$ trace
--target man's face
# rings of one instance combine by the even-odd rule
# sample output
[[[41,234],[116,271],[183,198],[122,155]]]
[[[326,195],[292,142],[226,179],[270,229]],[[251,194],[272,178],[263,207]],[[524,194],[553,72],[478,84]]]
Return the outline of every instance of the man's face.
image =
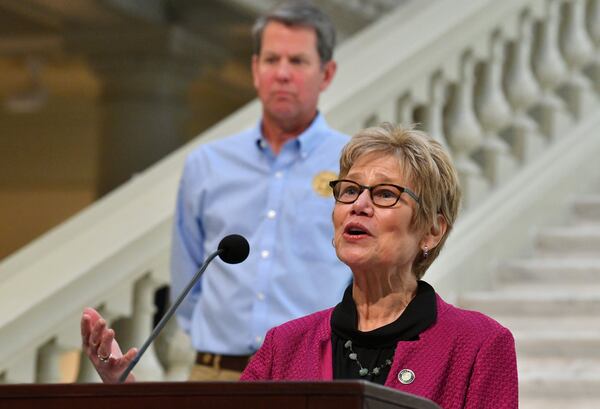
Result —
[[[265,119],[274,121],[284,128],[291,129],[298,126],[306,126],[313,118],[316,113],[319,93],[327,88],[335,72],[335,63],[331,61],[322,66],[317,50],[317,38],[314,29],[300,26],[289,26],[276,22],[269,22],[264,29],[260,54],[253,56],[252,65],[254,84],[263,106],[263,111]]]

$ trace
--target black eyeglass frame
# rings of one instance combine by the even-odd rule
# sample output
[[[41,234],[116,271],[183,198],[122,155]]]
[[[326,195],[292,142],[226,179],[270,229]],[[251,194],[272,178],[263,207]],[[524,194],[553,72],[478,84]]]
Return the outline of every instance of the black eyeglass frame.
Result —
[[[388,183],[384,183],[371,186],[362,185],[352,180],[344,179],[337,180],[329,181],[329,185],[332,189],[334,193],[334,197],[337,202],[345,204],[350,204],[354,203],[363,192],[365,190],[369,191],[370,198],[373,204],[378,207],[383,208],[389,208],[395,206],[398,202],[402,193],[406,193],[419,205],[421,205],[421,201],[417,194],[408,188],[401,186],[393,184]],[[382,186],[391,186],[399,190],[400,194],[396,200],[393,204],[387,206],[383,206],[375,203],[373,196],[373,190]],[[353,201],[349,202],[342,201],[337,198],[335,194],[335,186],[341,182],[347,182],[355,184],[359,187],[359,192],[357,196]]]

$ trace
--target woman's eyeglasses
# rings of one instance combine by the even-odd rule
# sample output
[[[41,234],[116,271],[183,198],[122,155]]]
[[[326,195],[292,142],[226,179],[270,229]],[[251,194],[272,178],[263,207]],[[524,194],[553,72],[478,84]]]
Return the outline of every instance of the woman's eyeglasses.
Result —
[[[420,205],[420,198],[414,192],[407,188],[392,184],[379,184],[372,186],[361,185],[356,182],[349,180],[342,179],[331,181],[329,184],[333,190],[333,194],[336,201],[341,203],[348,204],[354,203],[365,189],[369,191],[371,200],[375,206],[385,208],[394,206],[400,199],[402,193],[406,193],[411,197]]]

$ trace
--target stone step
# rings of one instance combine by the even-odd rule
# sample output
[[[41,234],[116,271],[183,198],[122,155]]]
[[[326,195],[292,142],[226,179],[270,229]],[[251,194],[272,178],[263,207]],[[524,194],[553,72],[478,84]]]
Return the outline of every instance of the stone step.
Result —
[[[555,257],[559,255],[565,255],[585,257],[600,257],[600,225],[585,225],[555,228],[547,228],[541,231],[538,236],[536,245],[539,254],[546,257],[550,256]]]
[[[553,283],[561,284],[574,282],[587,284],[597,282],[600,284],[600,256],[597,258],[583,258],[579,257],[567,258],[539,258],[508,261],[500,264],[494,274],[496,279],[499,283],[540,282],[548,284]]]
[[[519,409],[596,409],[600,408],[600,398],[595,399],[591,398],[555,398],[551,399],[541,398],[524,398],[519,400]]]
[[[600,223],[600,194],[591,195],[581,196],[576,199],[573,204],[573,209],[575,215],[579,221],[586,221],[594,223]]]
[[[589,284],[584,287],[575,284],[551,285],[534,284],[510,285],[504,286],[494,291],[473,292],[459,296],[457,304],[462,308],[476,310],[492,316],[503,316],[507,315],[541,317],[545,316],[558,317],[570,315],[592,316],[600,313],[600,285]]]
[[[519,386],[520,399],[525,401],[531,399],[546,399],[550,402],[556,399],[570,400],[572,398],[593,401],[600,399],[600,359],[587,358],[577,359],[559,357],[557,358],[526,358],[518,360]],[[569,404],[568,408],[580,408]]]
[[[600,327],[584,327],[567,330],[558,326],[553,325],[545,328],[538,328],[534,330],[511,329],[515,338],[517,353],[518,357],[549,357],[558,356],[572,358],[591,358],[600,359]]]
[[[493,318],[514,332],[521,332],[532,331],[543,332],[549,329],[556,328],[567,333],[581,330],[587,328],[600,328],[600,316],[578,315],[548,316],[536,316],[534,317],[522,314],[516,315],[495,315]]]

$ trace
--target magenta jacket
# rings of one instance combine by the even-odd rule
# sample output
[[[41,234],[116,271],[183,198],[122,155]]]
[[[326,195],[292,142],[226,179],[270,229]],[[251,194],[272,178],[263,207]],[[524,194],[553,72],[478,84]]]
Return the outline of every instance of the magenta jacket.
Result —
[[[510,331],[481,313],[459,309],[445,302],[437,295],[437,318],[435,323],[423,332],[416,341],[402,341],[397,344],[392,366],[385,386],[428,398],[446,409],[513,409],[518,407],[518,383],[514,340]],[[331,316],[333,309],[328,309],[288,322],[269,331],[262,346],[242,374],[241,380],[251,381],[256,380],[332,380]],[[402,369],[411,369],[415,375],[412,383],[404,384],[399,381],[398,374]]]

